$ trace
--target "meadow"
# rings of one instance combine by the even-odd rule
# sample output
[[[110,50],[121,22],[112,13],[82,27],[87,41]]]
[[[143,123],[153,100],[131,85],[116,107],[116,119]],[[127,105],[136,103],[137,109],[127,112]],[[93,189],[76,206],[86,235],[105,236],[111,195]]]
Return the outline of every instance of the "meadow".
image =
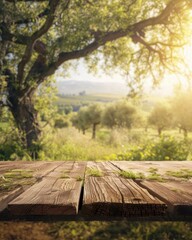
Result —
[[[112,129],[108,128],[101,123],[97,126],[96,139],[92,139],[92,131],[91,124],[84,135],[81,130],[74,127],[71,118],[78,113],[78,109],[86,105],[99,104],[105,109],[108,104],[118,102],[123,96],[110,94],[96,94],[94,95],[74,95],[59,95],[54,102],[50,102],[47,106],[43,105],[43,109],[38,110],[43,113],[43,117],[40,121],[40,126],[42,130],[42,134],[40,140],[35,145],[39,152],[38,160],[46,160],[50,161],[59,160],[90,160],[94,161],[103,160],[125,160],[130,161],[141,160],[192,160],[192,132],[189,130],[187,139],[183,134],[183,131],[174,125],[165,127],[159,137],[157,128],[147,123],[146,116],[149,115],[156,103],[163,99],[151,96],[142,98],[139,102],[134,103],[137,108],[142,110],[141,117],[145,117],[143,121],[129,129],[116,126]],[[21,138],[9,114],[5,111],[4,116],[0,122],[0,129],[1,133],[0,140],[0,160],[33,160],[26,150],[22,147]],[[44,122],[43,118],[46,118],[46,114],[48,117],[48,122]],[[59,124],[63,123],[57,127],[56,123],[57,119]]]
[[[130,130],[115,129],[111,131],[104,128],[99,129],[96,139],[91,139],[91,131],[89,131],[84,135],[76,129],[72,127],[67,127],[69,128],[58,129],[44,137],[43,140],[44,150],[40,153],[41,159],[46,158],[46,160],[122,160],[191,160],[192,140],[192,133],[190,133],[187,140],[183,138],[183,135],[176,130],[166,130],[160,138],[154,129],[149,129],[147,132],[143,129],[134,129]]]

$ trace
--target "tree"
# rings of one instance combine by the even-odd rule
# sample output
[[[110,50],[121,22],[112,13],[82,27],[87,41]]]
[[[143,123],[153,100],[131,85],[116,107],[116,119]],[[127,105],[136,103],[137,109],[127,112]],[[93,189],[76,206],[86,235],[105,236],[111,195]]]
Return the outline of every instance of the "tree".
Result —
[[[79,129],[83,131],[83,134],[85,134],[85,130],[86,130],[91,127],[92,127],[92,139],[95,139],[96,137],[96,132],[97,124],[98,126],[101,122],[101,118],[102,108],[99,104],[92,104],[87,107],[82,107],[79,111],[75,118],[74,117],[72,121],[74,125],[75,126]]]
[[[128,103],[124,101],[121,102],[119,102],[113,103],[107,107],[106,108],[103,114],[102,121],[103,124],[108,127],[112,129],[115,127],[122,128],[132,129],[132,126],[136,120],[137,116],[136,108]]]
[[[96,137],[96,132],[97,124],[98,126],[101,122],[101,119],[102,109],[101,105],[97,104],[92,104],[90,105],[89,105],[87,110],[88,120],[89,123],[92,127],[92,139],[95,139]]]
[[[182,46],[185,41],[184,34],[187,35],[187,31],[190,26],[189,23],[191,4],[191,0],[166,0],[160,1],[156,0],[126,1],[120,0],[116,1],[100,0],[96,1],[90,0],[5,0],[0,2],[0,67],[1,81],[0,83],[1,99],[3,95],[7,96],[6,104],[1,100],[1,105],[7,105],[13,116],[16,124],[23,137],[23,143],[29,151],[33,148],[34,142],[38,140],[41,132],[37,118],[38,113],[34,105],[34,99],[35,93],[40,85],[56,72],[59,67],[63,65],[63,72],[68,67],[71,60],[84,58],[89,62],[94,62],[102,55],[106,59],[105,64],[109,66],[119,66],[132,74],[138,83],[149,72],[156,82],[166,66],[167,67],[173,69],[174,58],[180,62],[181,58],[178,58],[176,48]]]
[[[192,92],[190,91],[186,91],[188,92],[183,92],[177,93],[177,97],[176,95],[172,100],[172,108],[174,120],[175,125],[184,132],[184,136],[187,137],[188,133],[188,131],[192,130]]]
[[[90,125],[88,113],[88,108],[86,107],[82,107],[78,112],[77,114],[73,116],[71,120],[73,124],[73,126],[74,126],[80,130],[82,130],[83,134],[85,135],[86,130],[90,127]]]
[[[172,117],[172,115],[170,109],[165,105],[158,103],[153,109],[148,118],[148,120],[149,124],[154,125],[157,129],[159,137],[160,135],[161,137],[162,130],[171,125]]]

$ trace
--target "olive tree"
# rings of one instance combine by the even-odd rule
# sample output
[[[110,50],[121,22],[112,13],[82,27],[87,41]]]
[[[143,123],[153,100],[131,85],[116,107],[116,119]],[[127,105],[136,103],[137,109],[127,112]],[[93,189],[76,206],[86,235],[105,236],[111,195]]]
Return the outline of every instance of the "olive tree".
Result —
[[[84,136],[86,132],[86,131],[90,126],[90,124],[88,114],[88,108],[86,107],[82,107],[78,112],[77,114],[73,116],[71,120],[73,125],[74,126],[78,129],[83,132]]]
[[[192,92],[190,91],[186,91],[188,92],[181,92],[176,95],[172,100],[172,109],[173,113],[174,123],[179,129],[183,130],[185,138],[186,137],[187,137],[189,131],[192,130]]]
[[[137,112],[135,107],[125,101],[121,101],[119,102],[113,103],[106,107],[106,108],[103,113],[102,118],[102,124],[112,129],[115,127],[131,129],[134,123],[136,122],[137,118]]]
[[[83,107],[80,109],[78,113],[72,121],[74,125],[75,126],[79,129],[83,131],[83,134],[85,134],[85,130],[86,130],[91,127],[92,129],[92,139],[95,139],[96,137],[96,132],[97,124],[98,126],[101,122],[101,117],[102,109],[101,105],[97,104],[92,104],[86,107]]]
[[[39,86],[44,82],[62,66],[65,73],[72,60],[83,58],[91,65],[91,63],[96,63],[96,60],[102,57],[105,66],[112,67],[117,66],[131,73],[131,85],[135,82],[139,82],[147,75],[152,77],[157,82],[166,68],[174,71],[179,68],[173,68],[177,61],[181,62],[182,57],[178,57],[177,48],[181,47],[186,41],[187,32],[190,26],[190,22],[191,0],[119,0],[115,1],[103,0],[10,0],[0,0],[0,77],[1,105],[6,105],[9,109],[13,116],[16,124],[23,137],[23,143],[29,151],[33,148],[34,142],[38,140],[41,132],[37,118],[38,113],[34,105],[34,98]],[[6,101],[3,100],[6,95]]]
[[[153,109],[149,115],[148,120],[149,124],[150,124],[156,127],[158,132],[158,135],[161,136],[162,131],[166,128],[170,126],[172,122],[172,115],[171,111],[166,105],[159,103]]]
[[[88,113],[88,121],[89,123],[92,127],[92,139],[95,139],[96,137],[96,130],[97,126],[101,123],[101,119],[102,109],[101,105],[97,104],[91,104],[90,106],[89,104],[87,111],[88,109],[87,115]]]

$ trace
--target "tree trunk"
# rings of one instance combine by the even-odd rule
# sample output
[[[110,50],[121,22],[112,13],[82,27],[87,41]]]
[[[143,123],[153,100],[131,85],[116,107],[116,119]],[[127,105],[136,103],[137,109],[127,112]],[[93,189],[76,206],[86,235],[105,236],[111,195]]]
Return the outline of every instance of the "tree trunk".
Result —
[[[162,131],[162,129],[160,128],[158,128],[158,135],[160,138]]]
[[[96,128],[97,124],[93,124],[92,131],[92,139],[95,139],[96,137]]]
[[[21,138],[24,145],[33,159],[37,159],[38,157],[39,147],[37,143],[39,139],[41,131],[40,132],[39,125],[37,119],[37,111],[34,106],[34,104],[32,100],[32,96],[30,97],[23,97],[13,96],[9,98],[10,108],[16,124],[18,128],[20,133],[22,134]]]
[[[187,138],[188,136],[188,130],[187,129],[183,129],[184,133],[184,138]]]

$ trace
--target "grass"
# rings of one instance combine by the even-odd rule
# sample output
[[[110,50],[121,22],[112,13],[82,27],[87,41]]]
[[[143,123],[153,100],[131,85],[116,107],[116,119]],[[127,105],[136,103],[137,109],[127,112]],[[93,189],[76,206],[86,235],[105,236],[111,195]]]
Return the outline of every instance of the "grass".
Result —
[[[145,178],[148,180],[153,180],[160,181],[160,182],[164,181],[164,178],[159,174],[150,174]]]
[[[84,181],[84,177],[79,176],[79,177],[76,178],[77,181]]]
[[[146,178],[148,179],[146,180],[151,180],[162,181],[160,182],[164,181],[164,180],[163,176],[157,173],[158,171],[158,169],[153,167],[150,167],[148,170],[148,172],[151,174],[148,174]]]
[[[167,170],[166,175],[174,177],[179,178],[189,179],[192,178],[192,170],[186,169],[182,169],[178,171],[168,171]]]
[[[91,94],[93,95],[87,95],[81,96],[77,95],[73,96],[64,96],[62,97],[58,96],[58,98],[56,102],[57,104],[70,105],[88,104],[94,103],[105,102],[110,102],[115,101],[123,98],[122,97],[121,95],[99,94],[94,94],[96,95]]]
[[[103,175],[103,173],[97,169],[92,168],[88,168],[86,172],[89,176],[96,177],[102,177]]]
[[[61,174],[60,178],[66,179],[70,178],[69,173],[71,172],[67,170],[66,171],[62,171]]]
[[[33,184],[35,181],[33,178],[32,170],[24,169],[13,169],[15,170],[11,170],[7,172],[6,172],[0,176],[0,191],[9,191],[15,189],[16,187]]]
[[[159,221],[161,222],[130,221],[125,221],[54,221],[38,222],[22,221],[8,222],[0,222],[0,236],[1,240],[15,239],[24,240],[59,240],[63,239],[68,240],[109,240],[127,240],[125,239],[134,240],[143,240],[141,239],[150,240],[152,239],[157,240],[192,240],[192,224],[189,222],[167,222]]]
[[[33,177],[32,170],[18,169],[13,169],[15,170],[11,170],[3,174],[4,178],[7,179],[7,178],[12,179],[12,178],[15,179],[32,178]]]
[[[153,167],[151,167],[148,169],[148,173],[149,172],[152,174],[157,174],[158,169]]]
[[[120,176],[124,178],[131,179],[144,179],[145,177],[145,175],[143,173],[139,172],[135,173],[131,171],[122,171],[119,173],[119,177]]]
[[[107,156],[111,155],[115,152],[118,152],[122,150],[121,146],[116,147],[108,145],[108,146],[103,142],[96,140],[91,140],[91,132],[88,132],[84,135],[76,129],[71,127],[72,128],[66,128],[58,130],[53,133],[48,129],[47,134],[43,137],[43,141],[44,149],[40,153],[40,159],[43,160],[70,160],[74,161],[74,159],[78,161],[79,160],[87,161],[88,160],[92,161],[99,160],[105,160]]]
[[[155,168],[151,168],[147,171],[151,173],[147,175],[146,175],[140,172],[126,171],[121,171],[119,174],[119,176],[129,179],[144,179],[149,180],[164,181],[163,177],[159,174],[157,173],[157,169]]]
[[[157,135],[157,131],[153,129],[149,129],[147,133],[143,128],[135,128],[130,131],[119,129],[115,129],[111,130],[103,127],[98,128],[95,141],[91,139],[91,129],[86,131],[86,135],[84,135],[76,129],[72,127],[59,129],[54,129],[47,125],[44,129],[44,134],[42,134],[41,146],[43,147],[39,154],[39,160],[53,161],[60,160],[78,160],[76,161],[83,160],[87,161],[110,160],[157,160],[155,156],[153,156],[152,145],[159,147],[156,152],[160,157],[158,160],[165,160],[166,159],[157,152],[160,150],[162,155],[163,155],[166,149],[162,144],[159,145],[160,139]],[[25,160],[27,155],[18,148],[18,152],[13,153],[10,149],[14,148],[4,147],[0,152],[0,158],[4,160],[3,156],[7,156],[7,152],[10,151],[10,159],[22,159],[22,153]],[[188,160],[192,159],[192,137],[190,132],[189,137],[189,145],[191,141],[191,149],[187,150],[189,152],[183,158],[182,160]],[[167,134],[177,136],[180,132],[176,131],[167,131]],[[182,155],[180,145],[177,146],[178,154],[173,158],[177,161],[176,156]],[[171,149],[170,152],[175,154],[175,149]],[[147,147],[143,148],[143,144],[148,144]],[[183,135],[180,133],[180,139],[183,139]]]
[[[62,178],[66,179],[70,178],[69,175],[68,175],[65,173],[64,173],[59,177]]]

